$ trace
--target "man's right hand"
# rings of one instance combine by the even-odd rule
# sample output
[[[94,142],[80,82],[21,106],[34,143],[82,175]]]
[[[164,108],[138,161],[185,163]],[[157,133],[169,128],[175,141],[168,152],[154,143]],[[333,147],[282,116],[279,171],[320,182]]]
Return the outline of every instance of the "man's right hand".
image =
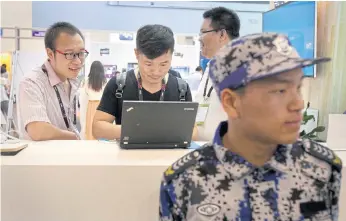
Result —
[[[116,125],[112,123],[116,120],[114,116],[109,114],[102,111],[97,110],[94,117],[93,122],[92,130],[93,136],[97,139],[105,139],[112,140],[119,139],[121,135],[121,125]]]

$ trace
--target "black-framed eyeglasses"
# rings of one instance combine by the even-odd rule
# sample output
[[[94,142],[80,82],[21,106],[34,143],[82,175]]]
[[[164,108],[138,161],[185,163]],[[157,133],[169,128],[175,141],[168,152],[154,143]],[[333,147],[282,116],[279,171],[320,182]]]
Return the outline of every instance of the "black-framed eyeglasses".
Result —
[[[221,29],[214,29],[210,30],[200,31],[199,36],[203,36],[201,35],[211,32],[216,32],[220,30]]]
[[[77,57],[82,60],[83,60],[88,56],[89,52],[87,50],[76,53],[72,52],[63,52],[59,50],[54,50],[60,54],[64,55],[67,60],[73,60]]]

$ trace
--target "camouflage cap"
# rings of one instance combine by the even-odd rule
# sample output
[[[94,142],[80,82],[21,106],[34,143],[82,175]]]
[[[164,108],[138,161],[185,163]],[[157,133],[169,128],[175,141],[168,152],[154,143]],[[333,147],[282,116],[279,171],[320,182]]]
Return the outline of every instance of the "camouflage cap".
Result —
[[[322,62],[330,61],[330,58],[304,59],[301,58],[294,47],[293,48],[287,36],[279,33],[258,33],[244,36],[232,41],[222,48],[214,58],[210,62],[210,68],[209,75],[212,80],[214,87],[219,95],[224,88],[237,89],[246,85],[250,82],[259,79],[271,76],[295,69],[296,68],[310,66]]]

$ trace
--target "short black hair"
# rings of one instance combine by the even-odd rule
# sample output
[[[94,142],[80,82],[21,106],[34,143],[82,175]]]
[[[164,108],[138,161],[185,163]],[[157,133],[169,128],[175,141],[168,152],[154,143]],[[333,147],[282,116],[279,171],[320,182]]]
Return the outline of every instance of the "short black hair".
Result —
[[[211,21],[211,25],[213,29],[218,30],[225,29],[228,35],[231,39],[235,39],[239,37],[240,24],[240,20],[237,14],[233,11],[224,7],[216,7],[204,12],[203,17],[205,19],[210,19]]]
[[[49,28],[46,32],[44,38],[45,48],[48,48],[54,51],[56,49],[55,46],[56,40],[59,36],[62,33],[66,33],[73,36],[73,35],[78,34],[80,35],[84,42],[84,37],[79,29],[73,25],[67,22],[57,22],[52,25]]]
[[[168,27],[161,25],[155,24],[153,25],[146,25],[140,28],[137,32],[136,40],[136,44],[137,50],[145,55],[148,59],[154,59],[166,53],[170,50],[173,54],[175,42],[173,31]]]
[[[195,70],[196,71],[202,71],[202,67],[201,66],[197,66]]]

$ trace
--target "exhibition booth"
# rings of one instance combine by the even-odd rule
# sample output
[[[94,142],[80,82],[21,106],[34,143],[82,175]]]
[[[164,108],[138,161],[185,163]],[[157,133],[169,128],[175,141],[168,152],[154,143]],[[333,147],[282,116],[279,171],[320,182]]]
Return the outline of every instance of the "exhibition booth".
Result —
[[[9,114],[6,120],[2,117],[2,125],[6,124],[6,131],[8,133],[13,124],[18,128],[17,124],[18,120],[16,106],[11,104],[16,102],[16,96],[20,80],[34,68],[40,66],[46,58],[43,41],[45,30],[41,28],[28,28],[2,27],[2,40],[6,40],[14,42],[15,47],[13,51],[3,52],[1,55],[1,63],[7,64],[11,83],[12,92],[10,96]],[[316,56],[317,52],[317,43],[318,33],[317,22],[318,10],[316,2],[293,2],[263,13],[262,18],[261,30],[267,32],[281,32],[288,35],[293,45],[297,48],[300,55],[306,58],[311,58]],[[107,80],[114,76],[116,72],[123,72],[137,67],[137,62],[134,51],[136,43],[136,32],[115,31],[101,32],[102,38],[95,38],[96,32],[89,30],[82,30],[85,37],[85,44],[89,54],[85,62],[85,66],[78,78],[82,81],[89,74],[91,63],[96,60],[100,61],[104,64]],[[178,71],[184,79],[200,65],[205,68],[207,60],[200,55],[200,44],[198,40],[198,34],[185,34],[175,33],[175,49],[173,53],[172,68]],[[318,126],[318,122],[323,126],[327,126],[328,122],[328,113],[322,104],[315,105],[321,100],[317,100],[312,92],[317,89],[309,85],[316,85],[321,78],[325,70],[318,70],[319,66],[304,68],[304,74],[307,78],[305,86],[303,90],[303,97],[306,103],[312,103],[311,107],[306,111],[316,120],[311,120],[302,126],[302,130],[308,133],[314,130]],[[23,41],[27,42],[31,41],[36,45],[43,45],[35,50],[22,50]],[[342,92],[336,93],[325,91],[333,94],[333,97],[340,100]],[[289,21],[285,19],[288,15],[292,15]],[[321,138],[326,139],[326,130]],[[337,83],[337,78],[332,81]],[[323,85],[321,81],[318,85]]]
[[[2,138],[1,149],[7,145],[24,146],[26,147],[14,156],[1,156],[1,220],[10,221],[96,221],[158,221],[159,188],[163,173],[172,163],[192,150],[188,149],[125,150],[120,148],[116,142],[108,141],[55,141],[35,142],[19,140],[5,142]],[[304,69],[304,73],[308,80],[308,89],[303,93],[304,99],[313,106],[306,109],[307,118],[301,126],[301,131],[314,137],[322,135],[323,144],[334,150],[344,163],[340,203],[339,221],[346,220],[346,182],[346,114],[339,114],[344,101],[336,102],[335,100],[344,98],[343,91],[335,77],[340,72],[334,64],[327,67],[313,67]],[[331,50],[320,47],[317,43],[328,45],[328,40],[316,38],[324,34],[317,24],[317,2],[300,3],[294,2],[263,13],[263,23],[260,28],[264,31],[273,31],[286,33],[301,55],[308,58],[315,57],[318,52],[324,55]],[[20,36],[20,28],[8,27],[9,30],[14,30],[11,36],[6,34],[5,27],[2,27],[2,38],[16,42],[13,51],[1,52],[1,63],[6,63],[10,74],[11,88],[9,114],[6,119],[6,130],[2,134],[9,134],[13,123],[16,131],[19,120],[15,108],[16,97],[20,80],[33,69],[41,65],[46,58],[46,53],[43,46],[44,29],[25,28]],[[103,34],[104,40],[94,40],[91,30],[83,30],[86,48],[90,53],[86,60],[84,68],[78,78],[82,81],[88,75],[91,63],[96,60],[101,61],[105,68],[107,79],[113,77],[117,71],[129,70],[138,66],[134,51],[136,43],[136,32],[114,30]],[[208,60],[200,56],[200,45],[197,34],[183,34],[175,33],[176,46],[173,53],[172,68],[178,71],[184,79],[199,66],[205,67]],[[42,49],[32,50],[21,50],[20,42],[25,39],[25,41],[33,40],[42,44]],[[288,17],[299,20],[296,22],[284,22]],[[335,43],[338,32],[330,37]],[[328,91],[325,82],[331,78],[334,84],[328,82]],[[338,87],[337,94],[329,91]],[[328,13],[324,12],[320,20],[324,19]],[[316,94],[323,91],[329,95]],[[205,142],[198,142],[199,146]],[[328,75],[335,72],[334,76]],[[296,27],[291,26],[298,23]]]

